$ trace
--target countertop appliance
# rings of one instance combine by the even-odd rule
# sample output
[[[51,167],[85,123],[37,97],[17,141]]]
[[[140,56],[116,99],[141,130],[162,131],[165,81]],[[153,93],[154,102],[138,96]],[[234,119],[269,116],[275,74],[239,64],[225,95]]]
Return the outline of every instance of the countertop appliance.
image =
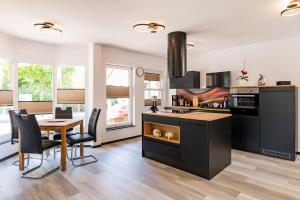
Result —
[[[222,87],[230,87],[231,81],[231,72],[229,71],[224,71],[226,72],[207,73],[206,76],[206,86],[207,88]]]
[[[260,138],[259,121],[259,88],[257,87],[255,88],[231,88],[230,91],[230,111],[232,115],[232,121],[231,119],[232,127],[232,148],[236,149],[255,153],[259,153]]]

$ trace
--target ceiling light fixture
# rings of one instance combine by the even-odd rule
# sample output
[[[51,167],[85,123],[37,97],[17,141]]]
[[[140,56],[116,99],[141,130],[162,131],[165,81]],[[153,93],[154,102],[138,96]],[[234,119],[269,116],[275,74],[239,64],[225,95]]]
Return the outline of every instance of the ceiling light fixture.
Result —
[[[43,32],[54,33],[62,33],[64,32],[60,29],[56,27],[55,26],[53,23],[49,22],[44,22],[42,23],[36,23],[35,22],[34,27]]]
[[[157,32],[165,30],[165,26],[157,23],[151,23],[145,24],[147,23],[140,23],[142,24],[137,24],[133,26],[133,29],[137,31],[142,32],[157,33]]]
[[[291,0],[288,4],[286,8],[287,9],[285,9],[281,12],[281,16],[285,17],[292,16],[299,14],[300,14],[300,0]]]

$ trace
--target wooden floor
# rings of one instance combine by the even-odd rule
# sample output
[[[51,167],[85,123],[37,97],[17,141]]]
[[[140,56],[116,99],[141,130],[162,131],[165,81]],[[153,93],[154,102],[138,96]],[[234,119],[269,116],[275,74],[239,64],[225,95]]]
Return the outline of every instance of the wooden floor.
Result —
[[[139,138],[122,142],[106,145],[104,147],[91,150],[86,153],[93,153],[99,160],[97,163],[82,167],[76,168],[72,168],[69,163],[67,171],[63,173],[59,171],[41,180],[29,180],[20,178],[20,174],[17,168],[10,164],[16,157],[4,162],[0,163],[0,199],[13,199],[32,200],[41,199],[45,200],[50,199],[61,199],[80,200],[84,199],[103,200],[109,199],[116,200],[142,200],[146,199],[157,200],[165,200],[176,199],[180,200],[189,199],[198,200],[202,199],[209,200],[215,199],[220,200],[232,199],[249,200],[257,199],[276,200],[287,200],[300,199],[300,161],[294,162],[280,160],[259,155],[236,151],[232,152],[233,160],[231,165],[212,180],[208,181],[193,175],[141,157],[141,139]]]

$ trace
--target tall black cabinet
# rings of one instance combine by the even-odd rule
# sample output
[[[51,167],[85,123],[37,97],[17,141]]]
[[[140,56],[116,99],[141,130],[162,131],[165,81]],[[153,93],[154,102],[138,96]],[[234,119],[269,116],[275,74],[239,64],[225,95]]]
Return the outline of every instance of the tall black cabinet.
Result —
[[[295,160],[297,143],[296,139],[297,135],[297,88],[292,86],[288,87],[270,87],[260,88],[260,152],[263,154],[285,159],[291,160]]]

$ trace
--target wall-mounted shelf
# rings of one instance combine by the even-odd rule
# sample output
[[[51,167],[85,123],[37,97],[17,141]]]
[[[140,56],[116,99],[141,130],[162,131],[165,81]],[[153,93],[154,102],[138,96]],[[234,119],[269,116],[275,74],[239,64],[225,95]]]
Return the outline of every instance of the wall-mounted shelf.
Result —
[[[180,144],[180,127],[178,126],[169,125],[156,123],[150,122],[144,122],[144,136],[150,138],[156,139],[158,140],[165,141],[177,144]],[[156,137],[153,135],[153,131],[154,129],[158,129],[161,130],[162,134],[162,136],[160,137]],[[169,131],[174,133],[174,138],[170,139],[169,139],[164,135]]]

